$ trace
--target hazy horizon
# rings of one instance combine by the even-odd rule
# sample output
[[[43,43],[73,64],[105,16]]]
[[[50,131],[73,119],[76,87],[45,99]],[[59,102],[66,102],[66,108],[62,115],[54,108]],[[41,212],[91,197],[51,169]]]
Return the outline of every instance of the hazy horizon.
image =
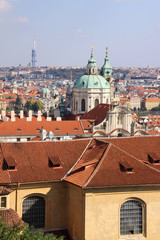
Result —
[[[21,65],[26,66],[31,60],[31,51],[33,47],[33,40],[36,40],[37,61],[36,66],[76,66],[85,67],[90,56],[91,46],[94,45],[94,57],[99,68],[103,65],[105,54],[105,48],[109,46],[109,56],[111,65],[115,67],[146,67],[149,65],[152,67],[160,67],[159,57],[160,53],[160,16],[159,12],[160,6],[160,1],[156,0],[83,0],[79,1],[71,0],[26,0],[0,0],[0,29],[1,33],[0,56],[0,67]]]

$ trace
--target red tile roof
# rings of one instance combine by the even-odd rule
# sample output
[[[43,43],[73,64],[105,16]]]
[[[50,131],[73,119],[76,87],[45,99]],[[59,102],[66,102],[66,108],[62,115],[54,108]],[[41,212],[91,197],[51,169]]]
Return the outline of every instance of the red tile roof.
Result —
[[[78,168],[83,160],[88,155],[87,150],[83,156],[72,171],[66,178],[65,180],[84,188],[89,187],[99,187],[114,186],[135,185],[156,184],[160,184],[160,164],[154,164],[149,162],[148,157],[150,152],[154,152],[158,156],[160,162],[160,151],[158,146],[160,146],[160,137],[132,137],[128,138],[105,139],[104,141],[99,141],[99,151],[98,155],[95,151],[94,157],[97,162],[93,163],[85,169],[83,168]],[[131,166],[128,172],[123,170],[120,165]],[[89,156],[88,159],[91,161],[93,158]],[[106,148],[105,146],[105,142],[106,140]]]
[[[0,134],[1,136],[10,135],[35,135],[35,136],[40,134],[40,130],[42,129],[42,126],[47,132],[52,131],[55,135],[59,135],[63,134],[64,135],[71,134],[75,135],[79,134],[83,134],[83,129],[81,124],[80,121],[45,121],[47,120],[43,117],[42,116],[42,121],[37,121],[37,117],[33,116],[32,119],[32,121],[26,121],[26,117],[25,117],[22,119],[16,117],[16,121],[11,122],[10,119],[6,122],[2,122],[0,125]]]
[[[84,150],[89,141],[90,140],[76,140],[72,141],[47,142],[37,142],[15,143],[0,143],[0,183],[14,183],[21,182],[19,183],[28,182],[53,181],[57,181],[62,179],[77,160],[80,156]],[[9,170],[5,164],[4,159],[8,158],[12,152],[12,158],[16,161],[16,166],[14,170]],[[53,156],[58,156],[60,162],[61,168],[54,168],[49,166],[49,159]]]
[[[17,212],[10,208],[11,209],[8,209],[0,210],[0,216],[2,217],[2,221],[8,225],[9,227],[13,227],[18,224],[19,224],[19,228],[20,227],[24,225],[24,223],[18,215]]]
[[[11,193],[13,191],[10,189],[6,188],[2,186],[0,186],[0,196],[5,195],[7,195]]]
[[[98,124],[102,122],[105,118],[107,114],[107,112],[113,108],[113,105],[107,104],[100,104],[97,106],[87,113],[86,113],[80,118],[82,119],[95,120],[96,122],[96,124]]]

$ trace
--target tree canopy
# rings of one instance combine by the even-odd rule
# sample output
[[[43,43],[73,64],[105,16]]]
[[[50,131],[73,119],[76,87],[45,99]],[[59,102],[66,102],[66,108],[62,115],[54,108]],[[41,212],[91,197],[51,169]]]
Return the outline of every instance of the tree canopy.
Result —
[[[10,227],[2,221],[2,218],[0,218],[0,239],[3,240],[38,240],[62,240],[65,238],[62,236],[58,238],[54,235],[52,234],[48,234],[44,235],[44,234],[42,231],[36,232],[31,229],[28,225],[29,224],[25,224],[25,225],[20,227],[19,224],[15,226],[12,228]]]

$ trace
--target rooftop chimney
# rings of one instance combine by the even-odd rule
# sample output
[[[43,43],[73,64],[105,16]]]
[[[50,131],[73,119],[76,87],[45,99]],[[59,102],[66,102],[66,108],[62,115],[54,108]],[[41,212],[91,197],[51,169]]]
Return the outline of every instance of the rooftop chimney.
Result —
[[[32,121],[32,110],[29,110],[29,115],[26,119],[26,121]]]
[[[15,114],[14,110],[11,110],[11,121],[15,121]]]
[[[4,121],[8,121],[9,119],[6,115],[6,111],[5,110],[1,110],[1,114],[3,122]]]
[[[20,119],[23,119],[24,117],[24,115],[23,110],[20,110]]]
[[[61,117],[57,117],[56,120],[57,121],[62,121],[62,118]]]
[[[5,110],[1,110],[1,112],[2,118],[6,116],[6,111]]]
[[[42,121],[41,112],[41,110],[38,110],[37,121]]]

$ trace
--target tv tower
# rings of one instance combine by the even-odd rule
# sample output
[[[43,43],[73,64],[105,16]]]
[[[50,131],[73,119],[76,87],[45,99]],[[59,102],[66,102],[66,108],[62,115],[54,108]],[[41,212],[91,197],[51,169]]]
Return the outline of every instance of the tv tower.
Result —
[[[35,67],[35,63],[38,62],[36,60],[36,56],[35,43],[35,39],[33,42],[32,56],[32,67]]]

